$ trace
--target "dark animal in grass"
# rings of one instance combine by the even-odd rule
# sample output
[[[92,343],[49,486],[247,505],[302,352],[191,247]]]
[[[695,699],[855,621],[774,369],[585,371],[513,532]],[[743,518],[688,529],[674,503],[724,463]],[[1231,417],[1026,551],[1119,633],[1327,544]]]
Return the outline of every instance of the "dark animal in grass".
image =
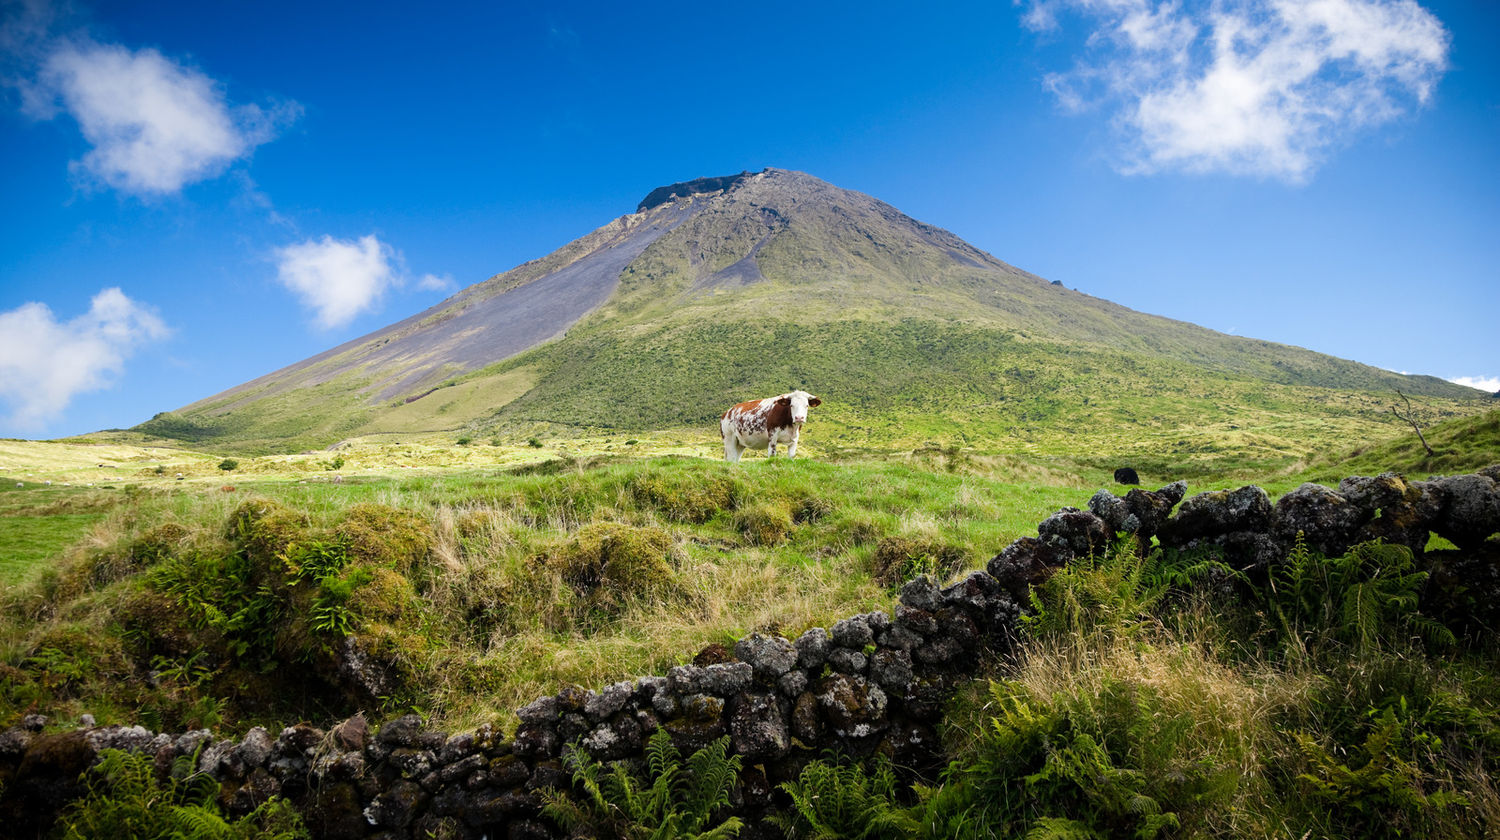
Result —
[[[1133,468],[1127,467],[1123,467],[1115,470],[1114,475],[1115,482],[1124,485],[1139,485],[1140,481],[1137,473]]]

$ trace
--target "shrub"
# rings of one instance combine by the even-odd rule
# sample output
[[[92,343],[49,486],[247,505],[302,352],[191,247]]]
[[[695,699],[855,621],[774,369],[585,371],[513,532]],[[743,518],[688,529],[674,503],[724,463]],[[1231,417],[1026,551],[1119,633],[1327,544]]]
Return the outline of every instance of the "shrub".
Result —
[[[776,500],[753,503],[736,511],[734,517],[736,529],[753,545],[768,546],[779,544],[787,539],[793,530],[793,518],[786,505]]]
[[[872,557],[872,572],[877,582],[890,589],[897,589],[906,582],[922,574],[929,574],[940,582],[966,566],[969,554],[961,547],[941,544],[934,541],[896,536],[880,539]]]
[[[630,600],[656,598],[677,589],[674,571],[669,561],[674,545],[671,535],[659,527],[634,527],[619,523],[597,523],[583,528],[566,544],[548,557],[548,566],[581,597],[589,608],[615,613]]]
[[[802,524],[816,522],[833,513],[835,509],[833,502],[825,498],[816,496],[806,496],[798,501],[794,506],[793,519],[798,524]]]
[[[230,458],[225,458],[217,465],[219,470],[228,471],[236,470],[239,464],[237,460]]]
[[[1406,547],[1373,542],[1356,545],[1342,557],[1326,558],[1308,549],[1300,533],[1284,564],[1273,567],[1271,584],[1258,589],[1270,613],[1276,617],[1283,640],[1290,641],[1338,641],[1361,651],[1379,646],[1383,640],[1417,634],[1431,643],[1450,645],[1456,642],[1450,629],[1418,612],[1419,594],[1428,574],[1415,570],[1412,554]]]
[[[433,542],[433,534],[430,526],[424,518],[411,511],[370,503],[363,503],[349,508],[344,519],[335,530],[336,537],[346,546],[350,559],[372,565],[389,567],[402,574],[409,576],[428,558]]]
[[[542,448],[543,444],[538,438],[534,437],[528,439],[528,446],[535,448]]]
[[[657,471],[644,471],[631,478],[628,487],[637,504],[657,510],[664,516],[675,521],[697,524],[704,523],[720,512],[734,508],[736,493],[735,483],[728,476],[707,474]]]
[[[224,532],[225,538],[236,545],[250,558],[264,564],[279,563],[278,558],[288,552],[294,544],[307,538],[308,520],[306,516],[269,499],[257,498],[242,502],[230,516]]]
[[[474,441],[471,435],[460,435],[455,442],[458,446],[468,446]]]

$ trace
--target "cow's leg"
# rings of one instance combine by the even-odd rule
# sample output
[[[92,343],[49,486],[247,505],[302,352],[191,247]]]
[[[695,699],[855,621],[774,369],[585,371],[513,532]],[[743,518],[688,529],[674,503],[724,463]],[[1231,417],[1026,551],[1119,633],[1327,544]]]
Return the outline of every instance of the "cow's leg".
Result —
[[[740,457],[742,450],[736,437],[732,434],[725,436],[724,440],[725,456],[726,460],[731,463],[737,463]]]
[[[774,457],[776,451],[778,438],[775,432],[769,434],[768,449],[768,457]]]
[[[787,451],[787,456],[789,459],[795,457],[799,439],[798,431],[794,427],[790,442]]]

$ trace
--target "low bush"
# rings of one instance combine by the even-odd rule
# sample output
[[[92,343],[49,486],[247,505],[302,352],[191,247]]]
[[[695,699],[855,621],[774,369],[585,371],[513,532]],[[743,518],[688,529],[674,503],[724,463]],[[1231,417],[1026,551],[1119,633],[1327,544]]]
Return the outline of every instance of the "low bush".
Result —
[[[677,590],[676,576],[671,561],[675,542],[666,531],[655,526],[635,527],[620,523],[597,523],[582,528],[577,534],[545,557],[544,567],[557,576],[576,593],[587,613],[597,612],[613,616],[633,601],[658,599]]]
[[[705,522],[722,511],[732,510],[735,506],[736,488],[734,481],[726,475],[715,475],[705,470],[696,474],[677,471],[644,471],[631,478],[627,485],[638,505],[656,510],[663,516],[674,521],[697,524]]]
[[[961,547],[943,544],[932,540],[899,536],[889,536],[880,539],[871,558],[872,574],[878,582],[889,589],[899,589],[905,582],[926,573],[941,582],[968,565],[969,553]]]
[[[734,521],[736,528],[750,544],[760,546],[772,546],[783,542],[791,535],[794,525],[792,514],[786,505],[778,500],[768,500],[755,502],[740,508],[734,512]]]

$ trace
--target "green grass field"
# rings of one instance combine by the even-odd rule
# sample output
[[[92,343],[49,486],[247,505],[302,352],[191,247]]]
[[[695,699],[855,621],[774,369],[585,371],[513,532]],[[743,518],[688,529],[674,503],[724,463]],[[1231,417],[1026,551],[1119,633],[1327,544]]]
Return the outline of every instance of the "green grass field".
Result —
[[[717,439],[698,427],[634,434],[602,430],[575,437],[542,423],[525,442],[443,431],[422,436],[369,435],[332,451],[239,457],[225,470],[223,453],[153,448],[108,435],[72,442],[3,442],[0,538],[0,728],[38,710],[64,726],[82,715],[176,731],[203,726],[227,733],[294,720],[331,721],[363,708],[378,720],[414,709],[450,730],[513,720],[513,709],[566,683],[593,686],[658,672],[756,630],[789,635],[871,609],[892,609],[896,585],[919,572],[946,578],[977,567],[1061,506],[1081,507],[1122,462],[1137,466],[1149,488],[1186,476],[1192,493],[1257,482],[1276,495],[1307,481],[1394,469],[1416,478],[1498,462],[1496,413],[1441,422],[1426,430],[1439,455],[1430,458],[1399,428],[1385,442],[1338,450],[1340,425],[1324,420],[1299,430],[1340,456],[1259,459],[1257,446],[1226,428],[1203,430],[1222,444],[1205,460],[1187,451],[1153,460],[1053,431],[1038,451],[994,451],[937,438],[906,449],[854,439],[833,410],[818,416],[796,461],[752,453],[737,467],[721,462]],[[996,811],[987,787],[1051,765],[996,769],[991,753],[996,724],[1076,739],[1081,733],[1123,746],[1098,771],[1134,785],[1199,836],[1314,830],[1332,836],[1360,836],[1375,824],[1362,817],[1328,819],[1325,804],[1351,803],[1409,826],[1440,826],[1458,836],[1483,836],[1500,805],[1479,750],[1498,732],[1490,639],[1432,654],[1406,640],[1352,654],[1337,644],[1337,622],[1315,657],[1253,628],[1266,609],[1193,602],[1185,612],[1156,602],[1115,606],[1085,634],[1042,632],[953,703],[945,738],[964,770],[947,780],[930,816],[1062,829],[1045,810]],[[1080,777],[1041,805],[1133,825],[1137,819]],[[1108,567],[1071,575],[1069,606],[1132,596]],[[1378,754],[1394,725],[1408,728],[1394,749],[1426,749],[1441,737],[1459,746],[1443,752]],[[1373,761],[1406,761],[1396,788],[1377,790]],[[1461,815],[1433,791],[1461,796],[1476,810]],[[1413,709],[1381,686],[1395,673]],[[1324,792],[1299,778],[1336,780],[1354,778]],[[1208,786],[1193,794],[1171,780],[1182,777]],[[1341,749],[1369,756],[1340,766]],[[1139,698],[1137,706],[1110,705],[1116,695]]]

